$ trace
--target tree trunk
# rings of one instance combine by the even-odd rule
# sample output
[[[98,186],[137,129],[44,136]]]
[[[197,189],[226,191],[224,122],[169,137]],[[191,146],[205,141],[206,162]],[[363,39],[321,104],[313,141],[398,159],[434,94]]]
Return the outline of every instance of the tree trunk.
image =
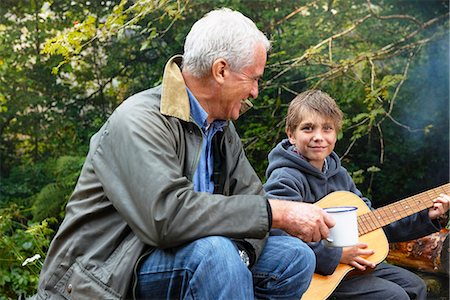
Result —
[[[385,259],[390,263],[400,266],[424,272],[444,274],[449,275],[449,263],[448,259],[449,253],[449,230],[443,229],[440,231],[412,241],[395,243],[390,244],[390,249],[388,257]]]

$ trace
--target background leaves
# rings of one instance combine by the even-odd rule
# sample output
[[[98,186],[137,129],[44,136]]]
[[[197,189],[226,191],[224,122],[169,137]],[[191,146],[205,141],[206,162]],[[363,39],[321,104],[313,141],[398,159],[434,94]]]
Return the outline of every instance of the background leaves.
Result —
[[[300,92],[313,88],[324,90],[337,100],[346,117],[336,150],[362,192],[371,198],[374,206],[380,206],[449,181],[449,71],[448,1],[417,1],[383,0],[376,1],[330,0],[296,1],[231,0],[161,1],[152,0],[118,1],[37,0],[27,1],[3,0],[0,4],[0,209],[1,223],[0,298],[15,298],[17,293],[32,294],[50,240],[64,214],[64,207],[72,191],[88,149],[89,140],[115,108],[130,95],[159,84],[165,62],[173,55],[182,53],[184,38],[194,22],[211,9],[225,7],[237,9],[254,20],[272,41],[273,46],[261,84],[259,98],[253,101],[255,107],[236,122],[248,157],[263,181],[268,152],[284,137],[284,119],[288,103]],[[22,267],[23,262],[37,254],[41,257]]]

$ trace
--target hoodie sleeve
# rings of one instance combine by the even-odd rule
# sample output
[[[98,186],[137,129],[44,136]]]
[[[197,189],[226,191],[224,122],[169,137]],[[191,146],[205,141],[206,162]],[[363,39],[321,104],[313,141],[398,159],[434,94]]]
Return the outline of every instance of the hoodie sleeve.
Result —
[[[316,266],[315,273],[323,275],[332,275],[339,264],[343,249],[339,247],[334,248],[325,246],[322,242],[316,242],[314,243],[308,243],[308,246],[312,249],[315,254],[316,258]]]
[[[267,198],[296,201],[303,201],[303,196],[304,192],[303,187],[301,183],[295,175],[287,168],[279,168],[272,172],[264,185],[264,189],[266,193]]]
[[[385,233],[390,243],[395,242],[399,242],[411,240],[419,238],[440,230],[441,228],[439,222],[435,220],[431,220],[428,215],[428,210],[424,210],[417,213],[390,224],[390,225],[383,227]]]

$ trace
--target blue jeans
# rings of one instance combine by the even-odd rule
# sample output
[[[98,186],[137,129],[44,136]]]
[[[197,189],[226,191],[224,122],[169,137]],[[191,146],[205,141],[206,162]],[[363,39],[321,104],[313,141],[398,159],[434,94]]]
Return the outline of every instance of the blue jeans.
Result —
[[[235,244],[228,238],[217,236],[213,236],[200,239],[180,247],[162,250],[158,249],[153,252],[139,265],[136,292],[137,298],[142,299],[263,299],[299,299],[308,286],[315,268],[315,256],[311,249],[303,242],[296,238],[288,236],[270,236],[256,264],[250,269],[241,261]]]

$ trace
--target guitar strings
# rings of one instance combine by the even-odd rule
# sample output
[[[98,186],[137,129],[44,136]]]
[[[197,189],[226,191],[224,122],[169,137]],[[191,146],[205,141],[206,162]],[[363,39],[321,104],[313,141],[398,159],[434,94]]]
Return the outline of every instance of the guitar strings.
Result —
[[[393,222],[430,207],[434,204],[430,201],[432,200],[442,193],[449,193],[450,187],[450,183],[449,183],[434,189],[426,191],[416,195],[407,198],[398,202],[390,204],[370,212],[368,212],[358,216],[358,226],[359,236],[382,227]]]

